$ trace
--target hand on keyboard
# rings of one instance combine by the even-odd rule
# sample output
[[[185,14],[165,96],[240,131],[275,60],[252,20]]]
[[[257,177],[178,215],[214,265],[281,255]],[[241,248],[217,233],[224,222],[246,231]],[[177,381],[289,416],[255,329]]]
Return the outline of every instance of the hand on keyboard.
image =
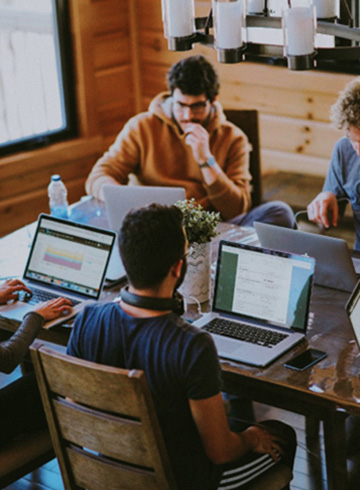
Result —
[[[71,311],[72,303],[69,299],[63,298],[59,298],[53,299],[44,303],[40,303],[37,307],[34,308],[34,311],[39,314],[47,321],[52,320],[62,315],[68,314]]]
[[[0,287],[0,304],[4,304],[11,300],[18,300],[21,294],[31,294],[31,290],[27,288],[23,282],[17,279],[9,279],[3,283]]]

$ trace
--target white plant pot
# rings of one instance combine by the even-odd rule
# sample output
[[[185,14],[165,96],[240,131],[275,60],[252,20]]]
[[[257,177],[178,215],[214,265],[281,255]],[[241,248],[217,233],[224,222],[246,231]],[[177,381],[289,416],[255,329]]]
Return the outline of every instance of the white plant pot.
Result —
[[[203,244],[193,243],[190,247],[190,252],[187,258],[187,271],[183,283],[179,289],[179,291],[184,297],[187,303],[192,304],[197,302],[195,301],[204,302],[210,300],[210,278],[211,256],[211,241]]]

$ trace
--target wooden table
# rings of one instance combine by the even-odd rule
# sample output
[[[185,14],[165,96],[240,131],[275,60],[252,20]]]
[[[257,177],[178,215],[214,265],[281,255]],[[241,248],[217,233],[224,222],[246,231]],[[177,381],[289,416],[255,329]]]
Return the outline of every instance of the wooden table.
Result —
[[[344,307],[350,294],[328,288],[314,287],[311,306],[311,319],[307,335],[307,343],[301,344],[266,368],[262,369],[224,360],[221,361],[224,381],[224,390],[234,395],[246,393],[254,400],[301,414],[318,418],[323,421],[327,473],[329,489],[338,490],[345,489],[347,477],[346,466],[344,425],[346,416],[350,413],[360,416],[360,357]],[[34,225],[24,228],[0,240],[0,277],[11,275],[21,275],[29,248]],[[307,345],[327,351],[328,357],[305,372],[298,372],[284,368],[284,362],[297,353],[305,349]],[[88,200],[80,203],[72,209],[72,216],[78,220],[101,226],[107,226],[106,213],[102,204],[94,200]],[[252,244],[256,243],[256,236],[251,229],[242,229],[226,224],[220,224],[221,236],[215,240],[214,254],[216,249],[216,242],[221,238],[232,240],[243,240]],[[40,338],[65,345],[71,329],[59,326],[41,332]],[[118,291],[119,285],[112,290],[104,290],[101,301],[111,300]],[[14,324],[6,326],[12,332],[17,328]],[[5,260],[10,251],[9,259]],[[210,306],[205,305],[204,310]]]

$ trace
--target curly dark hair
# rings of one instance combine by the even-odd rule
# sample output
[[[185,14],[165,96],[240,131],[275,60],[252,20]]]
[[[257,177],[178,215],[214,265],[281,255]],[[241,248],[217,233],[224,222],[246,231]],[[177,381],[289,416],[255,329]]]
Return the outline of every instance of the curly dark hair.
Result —
[[[205,57],[198,55],[181,60],[173,65],[170,69],[167,75],[167,81],[169,89],[172,94],[177,87],[185,95],[190,95],[197,96],[205,93],[207,98],[212,103],[219,92],[219,81],[217,73],[211,64],[207,61]]]
[[[343,129],[347,130],[351,127],[354,127],[360,130],[360,76],[347,84],[342,92],[341,91],[337,102],[331,107],[331,120],[338,129]]]
[[[173,265],[183,257],[185,248],[186,239],[182,223],[184,218],[181,211],[178,207],[153,204],[152,205],[130,211],[124,219],[119,235],[119,245],[120,253],[129,281],[136,288],[141,289],[158,286],[166,276]]]

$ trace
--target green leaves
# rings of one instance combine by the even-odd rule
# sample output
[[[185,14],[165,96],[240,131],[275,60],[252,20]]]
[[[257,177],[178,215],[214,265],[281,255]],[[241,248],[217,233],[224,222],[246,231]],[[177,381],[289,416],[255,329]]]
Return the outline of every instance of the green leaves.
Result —
[[[203,243],[210,242],[213,237],[217,236],[216,227],[221,220],[219,212],[211,212],[204,210],[200,204],[197,204],[194,198],[190,199],[191,200],[178,201],[174,204],[183,212],[183,224],[186,231],[187,237],[189,244],[195,243]]]

